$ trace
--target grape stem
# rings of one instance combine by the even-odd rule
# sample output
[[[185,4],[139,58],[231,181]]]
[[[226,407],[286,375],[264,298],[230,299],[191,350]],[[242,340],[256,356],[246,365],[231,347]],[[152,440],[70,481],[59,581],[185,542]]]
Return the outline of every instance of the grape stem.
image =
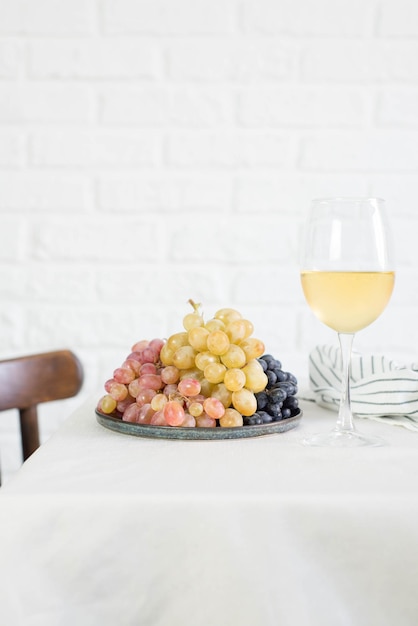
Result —
[[[201,303],[195,303],[193,299],[189,299],[188,302],[193,308],[195,312],[199,313],[201,311],[199,311],[201,307]]]

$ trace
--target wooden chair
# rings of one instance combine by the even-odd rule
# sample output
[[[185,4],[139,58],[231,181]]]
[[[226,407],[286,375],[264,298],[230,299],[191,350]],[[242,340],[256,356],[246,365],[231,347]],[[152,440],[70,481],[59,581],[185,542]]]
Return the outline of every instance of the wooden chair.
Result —
[[[27,459],[40,445],[37,409],[37,404],[73,397],[80,391],[83,381],[83,368],[75,354],[68,350],[60,350],[51,352],[14,358],[0,361],[0,411],[12,409],[18,409],[20,416],[20,426],[23,460]]]

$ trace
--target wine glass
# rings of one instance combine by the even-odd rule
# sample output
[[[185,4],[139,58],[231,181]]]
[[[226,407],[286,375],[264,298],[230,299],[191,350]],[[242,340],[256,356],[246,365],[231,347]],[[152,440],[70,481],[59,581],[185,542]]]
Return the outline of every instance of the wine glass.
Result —
[[[312,436],[304,440],[305,445],[348,447],[383,444],[381,439],[364,435],[355,429],[350,399],[350,366],[352,345],[355,333],[372,323],[384,310],[390,298],[394,286],[395,274],[388,240],[389,236],[383,200],[376,198],[326,198],[313,200],[306,225],[304,242],[301,252],[301,283],[307,302],[318,319],[338,333],[342,359],[342,385],[340,405],[336,426],[331,432]]]

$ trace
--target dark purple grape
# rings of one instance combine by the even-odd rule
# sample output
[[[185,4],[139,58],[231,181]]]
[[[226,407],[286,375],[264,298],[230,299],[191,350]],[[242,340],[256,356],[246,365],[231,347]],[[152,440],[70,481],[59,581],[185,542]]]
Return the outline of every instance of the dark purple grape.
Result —
[[[287,397],[287,390],[280,387],[274,387],[273,389],[269,390],[269,396],[272,401],[277,402],[283,402]]]
[[[269,403],[266,408],[266,411],[271,415],[274,417],[277,416],[281,413],[281,407],[276,404],[270,403]]]
[[[266,374],[268,381],[268,387],[270,387],[274,385],[277,381],[277,377],[274,371],[270,370],[268,370],[267,369]]]
[[[273,421],[273,416],[271,415],[266,411],[257,411],[258,415],[261,417],[263,424],[270,423]]]
[[[278,384],[280,388],[285,390],[288,397],[289,396],[294,395],[297,391],[297,387],[292,383],[288,382],[283,382]]]
[[[255,395],[257,402],[257,409],[264,409],[266,406],[268,402],[269,398],[266,392],[264,391],[256,394]]]
[[[298,399],[294,396],[289,396],[284,402],[284,406],[285,408],[294,409],[298,408]]]
[[[287,381],[288,377],[288,374],[282,370],[280,369],[275,369],[274,371],[276,375],[278,383],[279,382],[283,382]]]
[[[264,372],[267,372],[268,368],[268,364],[267,363],[263,358],[259,358],[258,360],[262,367]]]
[[[258,360],[267,377],[267,384],[265,390],[255,394],[257,402],[257,411],[251,416],[244,416],[243,421],[244,425],[255,425],[274,422],[291,417],[300,413],[298,402],[296,395],[298,390],[297,385],[297,378],[291,373],[282,370],[282,364],[270,354],[266,354],[261,357]]]

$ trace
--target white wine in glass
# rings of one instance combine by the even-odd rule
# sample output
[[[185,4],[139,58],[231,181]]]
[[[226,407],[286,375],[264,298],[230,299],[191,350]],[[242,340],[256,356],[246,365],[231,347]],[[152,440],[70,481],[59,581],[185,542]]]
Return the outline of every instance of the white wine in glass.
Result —
[[[395,274],[383,200],[375,198],[326,198],[313,200],[305,229],[305,235],[301,253],[301,279],[303,291],[308,304],[318,319],[338,333],[342,358],[343,374],[340,406],[336,426],[331,432],[314,435],[303,442],[308,445],[346,447],[382,444],[379,438],[366,436],[355,429],[350,400],[350,367],[352,343],[355,333],[372,323],[384,310],[390,298],[394,286]]]

